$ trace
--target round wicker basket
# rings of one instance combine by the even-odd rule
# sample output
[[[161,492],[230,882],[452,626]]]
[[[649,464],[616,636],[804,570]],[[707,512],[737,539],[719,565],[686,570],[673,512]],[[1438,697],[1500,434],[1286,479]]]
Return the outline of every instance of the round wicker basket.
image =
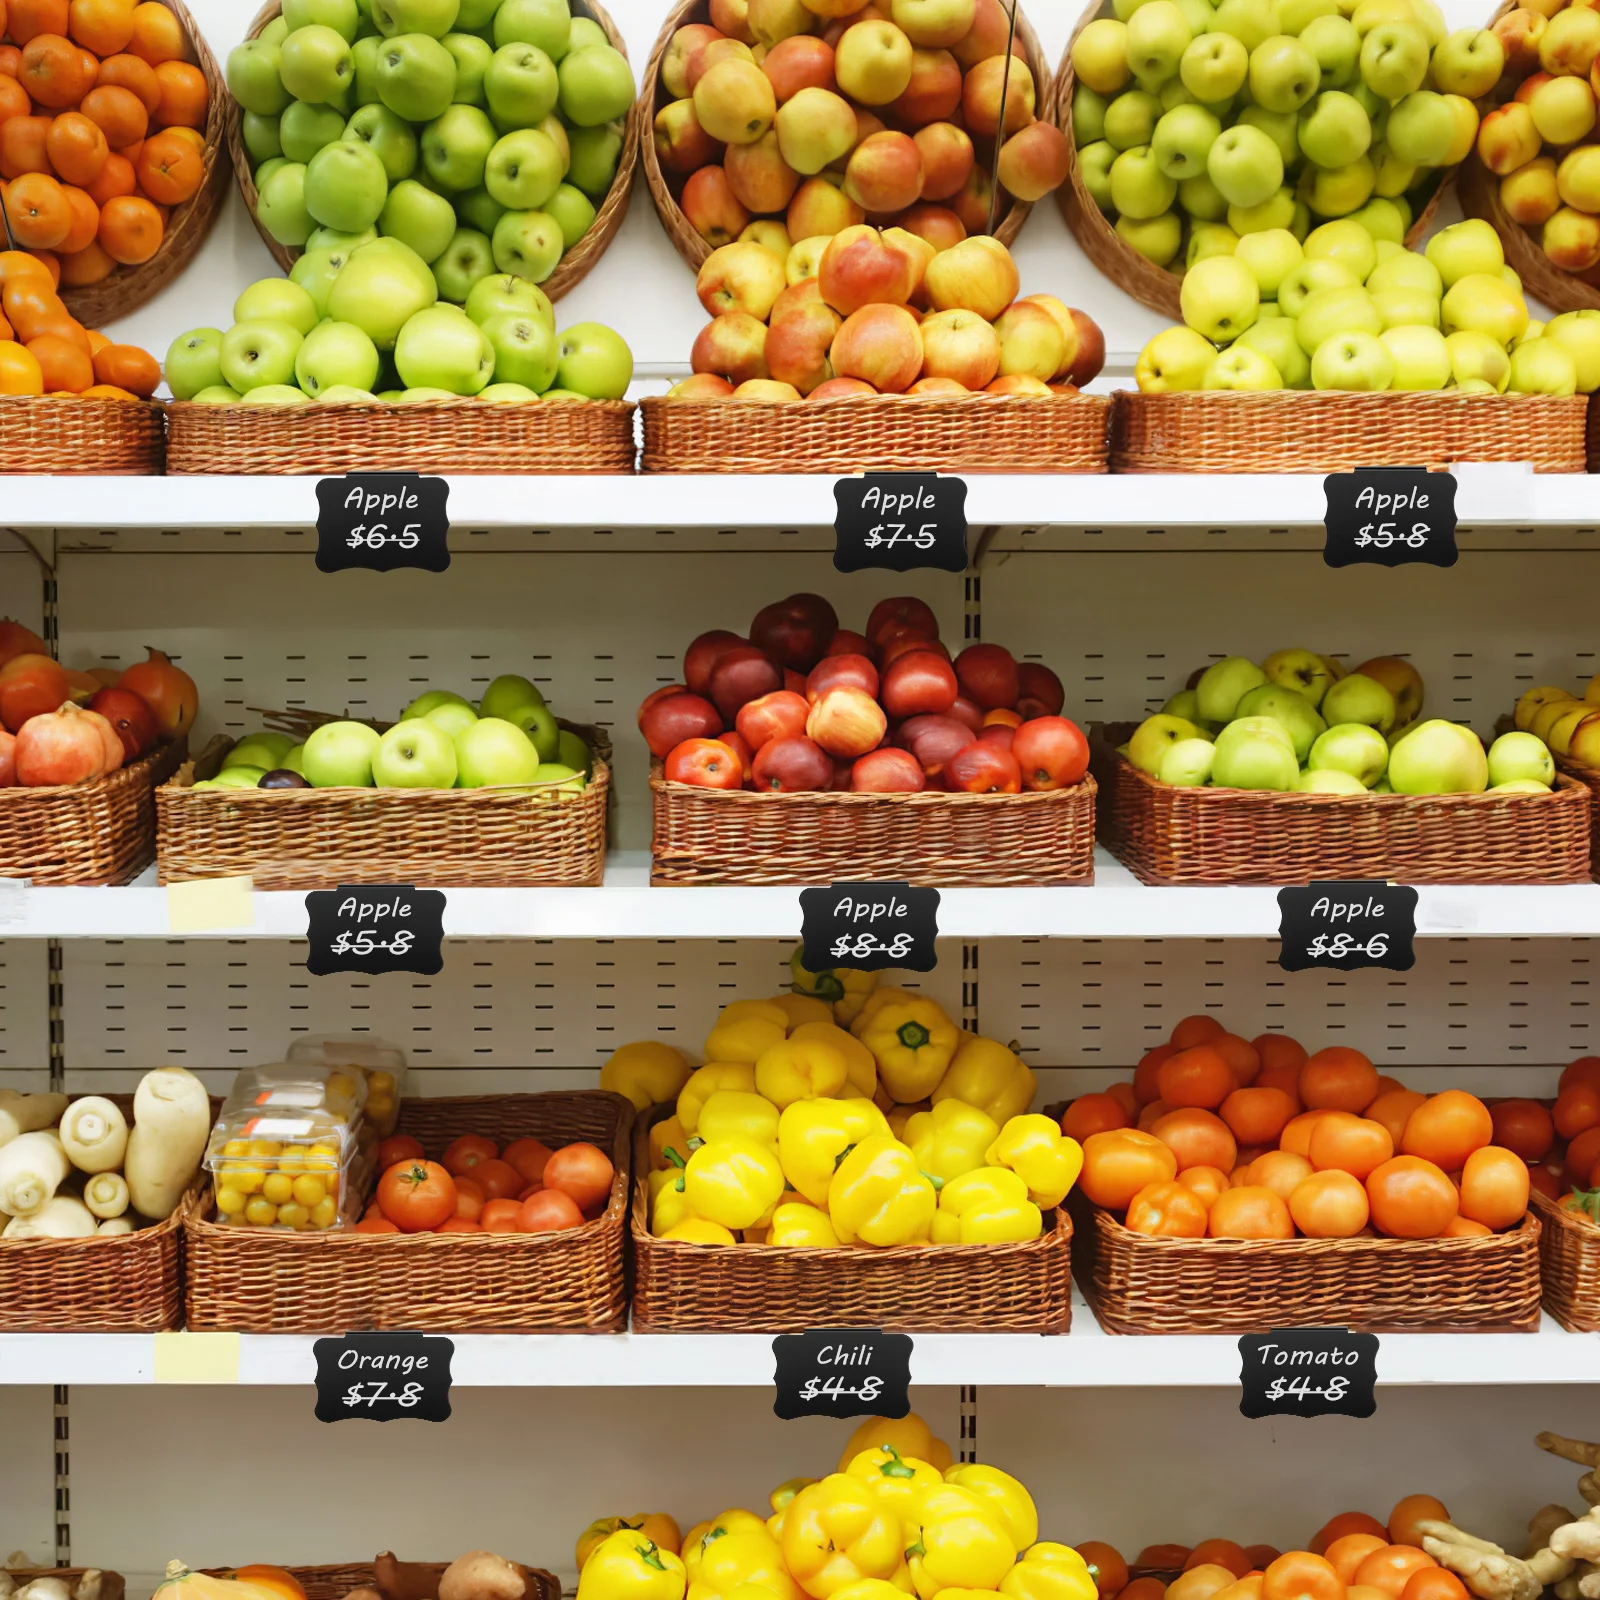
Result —
[[[659,218],[676,250],[696,272],[711,253],[712,247],[690,223],[679,202],[684,180],[679,175],[668,176],[662,169],[653,140],[654,117],[670,98],[660,80],[661,61],[676,30],[689,23],[709,21],[708,0],[679,0],[668,13],[648,60],[636,119],[639,154],[648,187]],[[1036,83],[1038,115],[1048,117],[1051,100],[1051,74],[1039,40],[1021,10],[1017,10],[1016,37]],[[996,223],[995,236],[1008,246],[1013,244],[1033,206],[1013,199]]]
[[[173,210],[160,246],[152,259],[135,267],[122,267],[97,284],[62,290],[60,295],[72,316],[86,327],[95,328],[138,309],[175,279],[198,249],[214,221],[226,189],[228,166],[226,127],[231,100],[220,68],[183,0],[160,0],[180,21],[186,44],[186,58],[200,69],[206,81],[208,93],[203,181],[194,196]]]
[[[1072,154],[1068,180],[1057,192],[1058,203],[1069,228],[1087,256],[1101,272],[1143,304],[1175,320],[1181,320],[1180,297],[1181,274],[1157,266],[1122,240],[1088,191],[1079,166],[1070,109],[1075,83],[1070,40],[1054,82],[1053,118],[1067,139]],[[1441,200],[1454,180],[1456,169],[1446,169],[1406,234],[1405,245],[1413,249],[1425,238]],[[1100,0],[1092,0],[1074,28],[1073,39],[1089,23],[1108,11]]]
[[[628,207],[637,168],[637,130],[640,108],[637,101],[628,113],[618,169],[609,192],[598,209],[595,220],[578,244],[568,251],[540,286],[551,301],[557,301],[586,277],[619,231]],[[242,132],[242,118],[239,106],[228,95],[226,137],[241,191],[255,228],[276,262],[287,272],[303,252],[300,248],[281,245],[261,225],[258,215],[258,196]],[[610,16],[596,0],[570,0],[575,13],[589,17],[603,28],[613,46],[626,57],[626,43]],[[281,0],[268,0],[247,29],[246,38],[256,38],[282,12]]]

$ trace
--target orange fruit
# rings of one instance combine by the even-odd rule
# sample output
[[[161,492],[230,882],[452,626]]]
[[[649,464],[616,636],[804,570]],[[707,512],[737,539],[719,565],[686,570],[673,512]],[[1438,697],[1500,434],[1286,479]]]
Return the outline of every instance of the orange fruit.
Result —
[[[103,60],[96,76],[96,87],[121,87],[132,91],[144,106],[147,117],[155,114],[160,105],[161,89],[153,67],[136,56],[124,53]]]
[[[81,397],[85,398],[102,399],[137,403],[141,397],[116,386],[101,384],[95,384],[84,390]]]
[[[191,198],[197,191],[204,177],[202,154],[176,130],[168,130],[145,139],[136,170],[140,187],[149,198],[161,205],[178,205]]]
[[[84,97],[80,106],[81,113],[101,130],[111,150],[122,150],[144,139],[148,129],[149,115],[142,100],[133,89],[111,84],[101,84],[91,89]]]
[[[1299,1098],[1308,1109],[1329,1109],[1360,1113],[1376,1098],[1378,1091],[1377,1072],[1369,1058],[1354,1049],[1335,1046],[1318,1051],[1309,1058],[1300,1075]]]
[[[12,342],[14,338],[14,331],[4,317],[0,314],[0,343]]]
[[[154,119],[160,127],[184,126],[198,130],[205,125],[208,105],[208,92],[204,76],[199,68],[183,60],[167,60],[156,66],[156,75],[161,88],[161,101]]]
[[[55,112],[76,105],[94,82],[95,68],[87,68],[78,47],[65,37],[55,34],[40,34],[33,37],[23,48],[19,81],[38,105]]]
[[[68,33],[74,42],[101,57],[115,55],[126,48],[133,35],[133,0],[70,0]]]
[[[96,123],[81,112],[69,111],[56,116],[46,137],[46,149],[55,173],[63,182],[82,188],[92,184],[101,171],[110,152],[106,135]]]
[[[10,44],[0,44],[0,75],[9,76],[15,78],[20,68],[20,50],[17,46]]]
[[[103,333],[94,329],[85,329],[91,358],[113,342]]]
[[[96,182],[88,186],[88,192],[97,205],[102,207],[110,200],[119,196],[135,194],[138,186],[137,175],[132,164],[127,158],[116,152],[111,152]]]
[[[1367,1225],[1370,1204],[1361,1182],[1346,1171],[1329,1169],[1315,1172],[1300,1182],[1287,1198],[1290,1215],[1302,1234],[1312,1238],[1352,1237]]]
[[[30,341],[26,347],[39,363],[46,389],[51,392],[65,390],[77,394],[94,383],[94,373],[90,357],[75,344],[57,334],[44,334]]]
[[[97,235],[100,217],[99,207],[83,189],[70,185],[62,185],[62,192],[71,207],[73,219],[68,235],[60,242],[59,249],[63,256],[78,253],[94,241]]]
[[[102,210],[98,242],[112,260],[124,265],[138,265],[152,258],[160,246],[164,231],[162,219],[155,206],[148,200],[135,196],[113,198]]]
[[[36,35],[48,33],[62,35],[67,34],[69,23],[69,0],[8,0],[8,28],[12,41],[19,46],[26,46]]]
[[[175,125],[163,131],[168,132],[190,143],[192,147],[203,155],[207,147],[204,133],[198,129],[185,126]]]
[[[156,0],[144,0],[133,11],[133,33],[128,50],[152,66],[183,57],[185,45],[182,29],[175,14]]]
[[[101,282],[116,270],[117,263],[104,251],[96,240],[70,257],[64,257],[61,263],[62,281],[68,288],[86,287]]]
[[[10,184],[6,197],[13,235],[18,243],[29,248],[54,249],[68,236],[73,220],[72,209],[57,181],[45,173],[26,173]]]
[[[31,112],[31,103],[27,91],[14,76],[0,75],[0,123],[16,117],[25,117]]]
[[[42,370],[39,362],[23,345],[12,341],[0,342],[0,395],[42,395],[44,391]]]
[[[1393,1543],[1420,1549],[1423,1536],[1417,1525],[1422,1520],[1450,1521],[1450,1514],[1442,1501],[1428,1494],[1416,1493],[1405,1496],[1396,1503],[1389,1516],[1388,1527],[1389,1536]]]
[[[18,251],[0,251],[0,291],[8,283],[31,277],[37,280],[45,291],[53,291],[54,280],[43,258],[33,253]]]
[[[67,316],[66,308],[55,291],[54,285],[31,274],[14,274],[0,282],[0,307],[23,343],[45,330],[49,322]]]
[[[52,119],[47,116],[13,116],[0,124],[0,176],[14,180],[31,173],[48,173],[50,168],[46,142]]]
[[[161,368],[152,356],[139,347],[122,344],[108,344],[93,357],[93,374],[99,384],[114,386],[145,398],[152,396],[162,379]]]

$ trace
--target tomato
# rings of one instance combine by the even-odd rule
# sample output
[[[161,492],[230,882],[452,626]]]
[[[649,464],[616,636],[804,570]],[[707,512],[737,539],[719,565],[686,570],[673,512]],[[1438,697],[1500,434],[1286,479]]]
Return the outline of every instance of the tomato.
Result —
[[[1176,1182],[1195,1193],[1207,1210],[1222,1192],[1230,1186],[1227,1172],[1215,1167],[1202,1165],[1189,1168],[1178,1175]]]
[[[1194,1547],[1185,1565],[1186,1570],[1206,1564],[1216,1564],[1227,1568],[1235,1579],[1242,1578],[1251,1570],[1252,1564],[1245,1550],[1234,1541],[1221,1538],[1204,1539]]]
[[[1310,1138],[1317,1122],[1323,1114],[1323,1110],[1308,1110],[1297,1115],[1284,1127],[1278,1141],[1280,1149],[1304,1157],[1308,1157]]]
[[[1554,1131],[1562,1137],[1569,1140],[1588,1129],[1600,1124],[1600,1088],[1588,1083],[1579,1082],[1562,1089],[1557,1096],[1551,1115]]]
[[[1473,1151],[1490,1144],[1493,1136],[1492,1116],[1482,1101],[1465,1091],[1447,1090],[1431,1097],[1408,1120],[1400,1145],[1401,1152],[1409,1156],[1418,1156],[1447,1172],[1459,1170]]]
[[[1367,1224],[1370,1210],[1368,1198],[1362,1183],[1348,1172],[1331,1168],[1306,1177],[1291,1193],[1287,1203],[1292,1220],[1305,1236],[1315,1238],[1345,1238],[1354,1236]]]
[[[432,1229],[455,1213],[456,1191],[453,1178],[442,1165],[427,1160],[395,1165],[382,1175],[378,1188],[378,1201],[382,1214],[402,1232],[413,1233]]]
[[[1321,1050],[1309,1057],[1299,1079],[1299,1097],[1309,1109],[1327,1109],[1354,1112],[1363,1111],[1378,1096],[1378,1074],[1370,1059],[1352,1048],[1335,1046]]]
[[[1355,1579],[1357,1583],[1378,1588],[1395,1597],[1399,1596],[1414,1573],[1423,1568],[1437,1566],[1433,1558],[1420,1549],[1409,1545],[1391,1544],[1368,1555],[1356,1569]]]
[[[480,1233],[484,1231],[478,1221],[458,1215],[447,1219],[433,1231],[441,1234],[462,1233]]]
[[[1388,1530],[1384,1523],[1366,1513],[1358,1511],[1346,1511],[1338,1514],[1327,1522],[1313,1537],[1309,1546],[1314,1553],[1323,1554],[1334,1541],[1351,1534],[1367,1534],[1377,1538],[1379,1545],[1389,1542]]]
[[[1394,1146],[1398,1148],[1407,1122],[1414,1111],[1425,1102],[1426,1096],[1408,1089],[1397,1088],[1384,1091],[1367,1108],[1364,1114],[1368,1119],[1381,1123],[1388,1131]]]
[[[590,1211],[603,1205],[609,1196],[615,1176],[615,1168],[609,1158],[592,1143],[581,1142],[560,1148],[550,1158],[544,1169],[543,1182],[546,1189],[562,1192],[573,1200],[581,1211]]]
[[[558,1190],[546,1189],[531,1196],[520,1205],[517,1222],[518,1230],[524,1233],[539,1233],[562,1230],[581,1226],[584,1220],[580,1208],[571,1196]]]
[[[501,1159],[516,1169],[528,1184],[542,1181],[544,1167],[552,1153],[550,1148],[537,1139],[525,1137],[511,1141],[502,1153]]]
[[[1205,1236],[1207,1225],[1207,1206],[1193,1190],[1175,1180],[1148,1184],[1133,1196],[1127,1207],[1126,1224],[1131,1231],[1160,1237],[1201,1238]]]
[[[1168,1112],[1151,1126],[1150,1131],[1175,1152],[1180,1172],[1193,1166],[1211,1166],[1228,1170],[1235,1164],[1237,1149],[1236,1139],[1224,1121],[1213,1112],[1196,1108],[1180,1108]]]
[[[1149,1183],[1164,1182],[1175,1178],[1178,1159],[1168,1147],[1152,1135],[1131,1128],[1092,1135],[1083,1145],[1084,1162],[1078,1186],[1092,1203],[1117,1211],[1124,1210],[1135,1194]]]
[[[1382,1164],[1366,1180],[1373,1226],[1380,1233],[1403,1238],[1430,1238],[1440,1236],[1459,1210],[1459,1192],[1445,1173],[1434,1163],[1413,1155],[1400,1155]]]
[[[1264,1033],[1250,1041],[1257,1053],[1263,1070],[1277,1070],[1288,1069],[1297,1075],[1308,1059],[1307,1053],[1298,1041],[1287,1035]]]
[[[1246,1553],[1251,1559],[1254,1571],[1263,1575],[1266,1568],[1283,1553],[1273,1546],[1258,1544],[1246,1547]],[[1259,1591],[1253,1600],[1259,1600]]]
[[[520,1203],[513,1198],[489,1198],[485,1203],[478,1221],[483,1231],[516,1231]]]
[[[1468,1600],[1468,1590],[1455,1574],[1441,1567],[1419,1569],[1411,1575],[1401,1593],[1401,1600]]]
[[[1298,1102],[1281,1088],[1254,1086],[1234,1090],[1222,1103],[1219,1114],[1237,1140],[1249,1144],[1275,1144],[1287,1125],[1300,1112]]]
[[[1157,1072],[1156,1080],[1160,1098],[1172,1106],[1214,1110],[1240,1085],[1228,1061],[1213,1043],[1182,1050],[1162,1063]]]
[[[1251,1163],[1244,1181],[1250,1185],[1268,1188],[1286,1202],[1299,1185],[1312,1174],[1312,1169],[1308,1158],[1283,1150],[1266,1152]]]
[[[1163,1600],[1166,1586],[1161,1580],[1152,1576],[1144,1576],[1130,1582],[1118,1593],[1117,1600]]]
[[[482,1161],[495,1159],[499,1152],[494,1142],[481,1135],[467,1134],[458,1137],[447,1147],[442,1158],[442,1163],[453,1177],[468,1172],[473,1166]]]
[[[1325,1111],[1313,1127],[1306,1154],[1316,1171],[1339,1170],[1361,1181],[1395,1153],[1393,1141],[1387,1128],[1381,1122],[1340,1111]]]
[[[1092,1134],[1127,1127],[1132,1120],[1118,1100],[1108,1093],[1093,1093],[1080,1096],[1068,1105],[1061,1118],[1062,1132],[1081,1143]]]
[[[455,1179],[456,1195],[455,1218],[474,1221],[479,1221],[488,1197],[482,1187],[470,1177],[463,1176]]]
[[[1149,1133],[1155,1123],[1175,1108],[1166,1100],[1157,1099],[1143,1106],[1139,1113],[1136,1124],[1137,1131]]]
[[[1570,1142],[1565,1153],[1563,1169],[1567,1182],[1575,1188],[1589,1188],[1592,1175],[1600,1164],[1600,1128],[1587,1129]]]
[[[1275,1192],[1263,1186],[1246,1184],[1229,1190],[1219,1196],[1208,1213],[1208,1231],[1211,1237],[1249,1239],[1286,1239],[1293,1237],[1294,1229],[1287,1205]]]
[[[1396,1503],[1390,1514],[1388,1522],[1388,1535],[1394,1544],[1421,1548],[1422,1535],[1417,1525],[1423,1521],[1450,1521],[1450,1514],[1442,1501],[1428,1494],[1416,1493],[1404,1497]]]
[[[1386,1538],[1368,1533],[1349,1533],[1330,1542],[1323,1553],[1347,1585],[1354,1581],[1354,1573],[1364,1559],[1375,1551],[1384,1548],[1388,1542]]]
[[[1128,1566],[1114,1546],[1097,1541],[1085,1541],[1075,1547],[1089,1568],[1095,1580],[1100,1600],[1112,1600],[1128,1583]]]
[[[1550,1199],[1557,1199],[1561,1192],[1561,1185],[1558,1175],[1546,1167],[1541,1166],[1530,1170],[1530,1188],[1544,1195]]]
[[[373,1215],[369,1214],[353,1227],[352,1232],[362,1234],[398,1234],[402,1231],[392,1222],[382,1215]]]
[[[520,1189],[526,1187],[527,1180],[510,1164],[498,1158],[490,1158],[475,1162],[467,1170],[467,1174],[482,1190],[488,1201],[514,1197]]]
[[[1208,1014],[1193,1014],[1182,1019],[1174,1028],[1170,1037],[1175,1049],[1184,1050],[1213,1041],[1226,1031],[1215,1017]],[[1137,1565],[1155,1565],[1140,1560]]]
[[[1268,1566],[1263,1576],[1262,1600],[1344,1600],[1345,1585],[1329,1562],[1321,1556],[1305,1551],[1290,1551],[1279,1557]]]
[[[1493,1230],[1483,1224],[1458,1215],[1447,1226],[1441,1236],[1447,1238],[1470,1237],[1486,1237],[1491,1235]]]
[[[1160,1097],[1157,1081],[1160,1066],[1179,1051],[1176,1045],[1169,1043],[1154,1048],[1143,1056],[1135,1069],[1133,1087],[1137,1104],[1144,1105]]]
[[[1490,1107],[1494,1143],[1511,1151],[1526,1162],[1535,1163],[1543,1159],[1553,1143],[1553,1125],[1550,1111],[1538,1102],[1530,1099],[1509,1099]]]
[[[1106,1092],[1123,1110],[1127,1119],[1125,1125],[1131,1125],[1138,1112],[1139,1103],[1132,1081],[1113,1083]]]
[[[1261,1600],[1263,1577],[1262,1570],[1253,1570],[1213,1596],[1213,1600]],[[1275,1559],[1278,1552],[1274,1551],[1272,1558]]]
[[[1191,1553],[1191,1547],[1175,1544],[1145,1546],[1135,1558],[1134,1566],[1166,1570],[1181,1569]],[[1185,1021],[1208,1022],[1210,1018],[1192,1018]]]
[[[1165,1600],[1208,1600],[1231,1586],[1237,1579],[1229,1568],[1216,1563],[1194,1564],[1192,1554],[1182,1574],[1167,1587]]]
[[[1558,1093],[1576,1083],[1588,1083],[1600,1088],[1600,1057],[1586,1056],[1575,1060],[1564,1069],[1558,1083]]]
[[[424,1158],[425,1152],[421,1143],[412,1136],[396,1134],[382,1140],[378,1146],[375,1161],[380,1174],[390,1167],[403,1161],[416,1161]]]
[[[1520,1222],[1528,1207],[1530,1180],[1526,1163],[1511,1151],[1490,1145],[1475,1151],[1467,1159],[1460,1181],[1460,1215],[1496,1231],[1511,1228]]]

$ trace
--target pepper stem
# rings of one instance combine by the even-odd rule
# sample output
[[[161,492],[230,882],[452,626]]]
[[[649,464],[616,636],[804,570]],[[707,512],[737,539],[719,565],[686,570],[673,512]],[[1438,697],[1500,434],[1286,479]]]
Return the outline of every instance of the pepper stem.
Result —
[[[928,1029],[921,1024],[913,1021],[902,1024],[896,1031],[896,1036],[902,1046],[914,1050],[927,1046],[931,1040],[931,1035]]]
[[[660,1557],[658,1546],[654,1541],[650,1541],[645,1548],[640,1551],[641,1559],[648,1565],[659,1571],[665,1572],[667,1570],[664,1563]]]

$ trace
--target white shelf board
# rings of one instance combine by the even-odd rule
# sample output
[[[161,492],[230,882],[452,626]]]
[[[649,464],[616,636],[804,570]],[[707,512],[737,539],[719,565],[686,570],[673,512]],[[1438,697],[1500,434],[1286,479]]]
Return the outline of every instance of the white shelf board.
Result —
[[[551,528],[624,529],[832,527],[836,512],[832,475],[460,476],[450,478],[450,519],[457,530]],[[967,519],[972,528],[1059,525],[1104,529],[1181,527],[1274,528],[1321,525],[1326,510],[1322,474],[1218,476],[1160,475],[979,474],[967,476]],[[20,476],[6,478],[0,497],[0,527],[58,531],[118,529],[175,532],[196,527],[243,531],[314,527],[317,511],[315,477],[79,477]],[[1535,475],[1524,465],[1461,465],[1456,509],[1462,527],[1594,526],[1600,519],[1600,491],[1587,475]]]
[[[453,1335],[452,1382],[459,1386],[557,1388],[764,1387],[774,1380],[771,1334],[635,1334],[615,1335]],[[914,1334],[911,1378],[916,1384],[1083,1388],[1151,1387],[1150,1340],[1105,1334],[1075,1289],[1073,1330],[1065,1337],[994,1334]],[[1594,1336],[1566,1333],[1546,1315],[1537,1334],[1381,1334],[1377,1364],[1379,1386],[1600,1383],[1600,1348]],[[132,1386],[155,1382],[155,1335],[0,1334],[0,1385],[49,1384]],[[1165,1387],[1228,1388],[1239,1383],[1240,1363],[1237,1335],[1193,1335],[1160,1338]],[[315,1366],[312,1335],[240,1335],[239,1385],[305,1387],[309,1409]]]
[[[611,939],[788,938],[800,933],[799,887],[651,888],[646,852],[616,852],[610,857],[602,888],[446,889],[446,938]],[[1145,885],[1099,848],[1093,887],[942,889],[937,923],[941,938],[1276,938],[1280,921],[1276,889],[1269,887],[1153,887]],[[1416,930],[1421,937],[1578,937],[1600,934],[1600,883],[1556,886],[1420,886]],[[150,868],[130,886],[109,888],[17,888],[14,879],[0,898],[0,938],[109,939],[170,939],[168,903]],[[184,934],[188,938],[303,938],[308,926],[304,891],[259,891],[254,896],[255,925]]]

